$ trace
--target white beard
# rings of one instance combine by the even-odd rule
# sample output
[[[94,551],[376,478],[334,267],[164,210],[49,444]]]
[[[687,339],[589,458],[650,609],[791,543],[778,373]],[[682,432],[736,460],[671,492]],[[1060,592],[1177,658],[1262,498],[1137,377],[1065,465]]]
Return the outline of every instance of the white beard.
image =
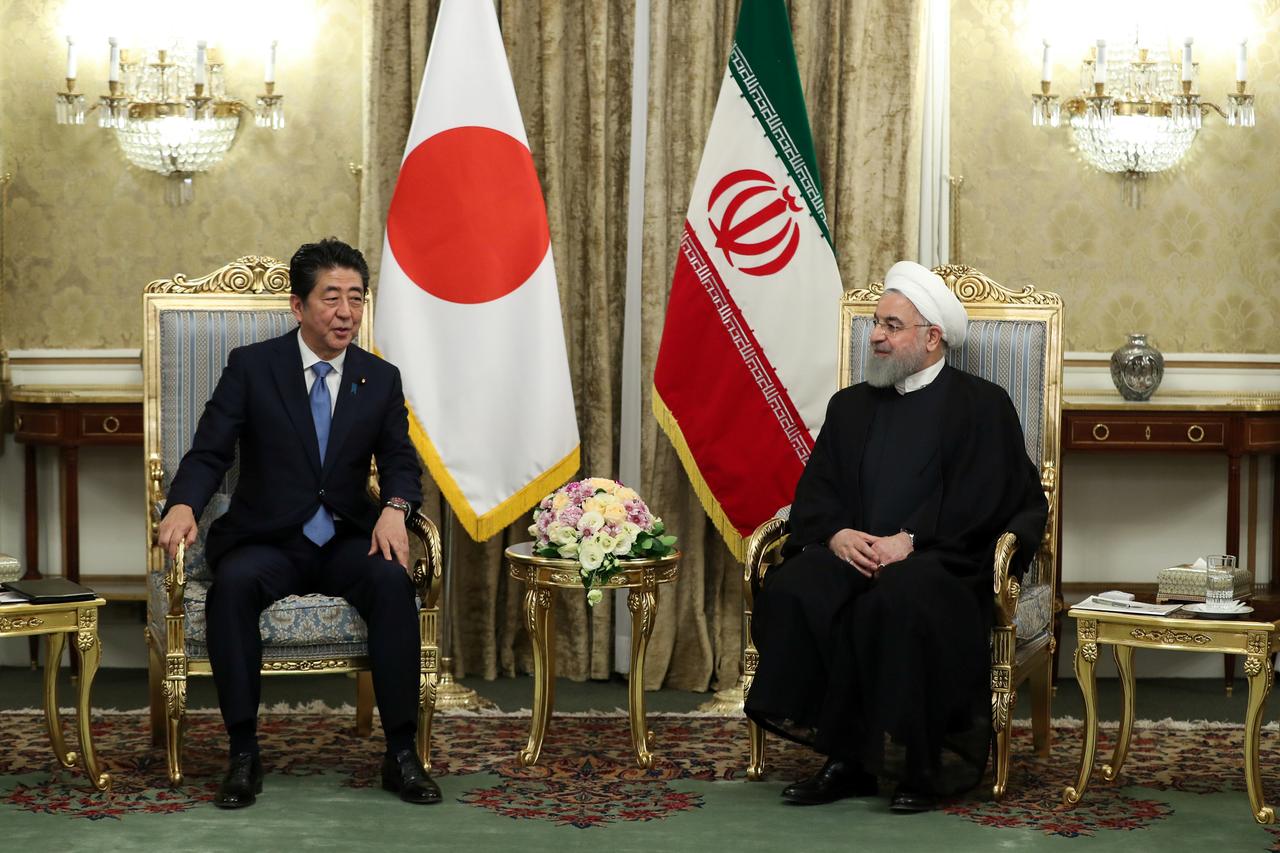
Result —
[[[900,349],[895,353],[885,357],[877,357],[873,352],[866,366],[865,381],[872,386],[878,388],[885,388],[895,385],[923,369],[928,354],[922,345],[917,349]]]

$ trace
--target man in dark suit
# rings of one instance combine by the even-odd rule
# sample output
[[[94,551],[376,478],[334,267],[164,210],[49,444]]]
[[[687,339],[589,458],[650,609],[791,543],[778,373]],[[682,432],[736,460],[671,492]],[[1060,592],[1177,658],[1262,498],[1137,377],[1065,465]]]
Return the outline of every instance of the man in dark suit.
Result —
[[[353,344],[362,319],[368,288],[368,267],[360,251],[332,238],[301,246],[290,261],[291,308],[300,326],[283,336],[233,350],[170,487],[157,541],[173,556],[180,542],[195,542],[198,518],[240,450],[240,477],[228,511],[210,525],[205,552],[215,575],[207,600],[209,658],[230,743],[230,763],[214,803],[222,809],[253,805],[263,779],[256,735],[262,653],[259,616],[270,604],[291,594],[318,593],[346,598],[366,621],[374,687],[387,743],[381,784],[412,803],[438,803],[441,794],[414,751],[419,673],[419,632],[413,585],[408,575],[408,539],[404,518],[420,500],[420,465],[408,435],[408,419],[397,368]],[[370,458],[376,459],[384,501],[379,510],[366,497]]]

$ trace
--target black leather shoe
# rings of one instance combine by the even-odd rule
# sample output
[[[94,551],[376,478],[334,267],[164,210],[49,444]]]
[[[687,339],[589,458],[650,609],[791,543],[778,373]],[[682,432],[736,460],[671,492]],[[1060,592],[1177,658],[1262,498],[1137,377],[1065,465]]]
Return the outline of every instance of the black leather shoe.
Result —
[[[382,786],[384,790],[398,792],[401,799],[406,802],[418,804],[431,804],[441,802],[442,796],[439,787],[426,772],[414,749],[404,749],[393,755],[387,755],[384,759],[382,770]]]
[[[223,809],[234,809],[248,807],[255,803],[257,794],[262,793],[263,783],[263,770],[259,753],[238,753],[230,759],[229,766],[214,798],[214,805]]]
[[[891,800],[890,810],[899,813],[918,813],[931,811],[937,807],[938,801],[937,796],[933,794],[911,789],[900,785],[895,791]]]
[[[826,804],[843,798],[873,796],[878,793],[878,785],[875,776],[837,759],[828,759],[822,769],[809,778],[789,785],[782,792],[783,799],[794,804],[805,805]]]

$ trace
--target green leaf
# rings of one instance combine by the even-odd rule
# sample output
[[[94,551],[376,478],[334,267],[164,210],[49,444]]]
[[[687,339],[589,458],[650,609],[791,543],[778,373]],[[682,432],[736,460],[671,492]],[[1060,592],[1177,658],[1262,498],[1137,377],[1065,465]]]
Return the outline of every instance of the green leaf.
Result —
[[[677,540],[677,536],[661,536],[659,541],[665,546],[669,547],[674,545]]]

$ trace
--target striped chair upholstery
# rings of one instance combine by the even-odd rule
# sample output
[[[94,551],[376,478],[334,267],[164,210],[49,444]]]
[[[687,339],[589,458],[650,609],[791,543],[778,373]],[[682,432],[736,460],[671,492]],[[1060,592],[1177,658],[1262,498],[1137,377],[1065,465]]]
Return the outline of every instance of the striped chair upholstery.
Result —
[[[1031,684],[1034,744],[1041,755],[1048,756],[1048,745],[1057,561],[1054,551],[1058,494],[1056,482],[1060,436],[1062,351],[1061,336],[1062,304],[1058,295],[1025,288],[1019,292],[1007,289],[967,266],[947,266],[934,269],[965,305],[971,321],[965,346],[947,353],[947,364],[998,384],[1008,392],[1022,424],[1026,452],[1039,471],[1050,509],[1046,532],[1021,579],[1007,576],[1014,547],[1026,547],[1007,533],[996,546],[994,556],[995,621],[991,635],[992,724],[995,735],[994,797],[1001,798],[1007,785],[1010,744],[1009,719],[1019,686],[1026,680]],[[850,290],[841,298],[840,387],[856,384],[864,379],[875,307],[885,288],[878,281],[867,288]],[[757,529],[748,542],[746,559],[747,643],[744,652],[744,684],[749,692],[759,655],[750,637],[752,595],[770,566],[780,559],[781,544],[786,539],[788,507]],[[747,777],[757,780],[763,776],[764,730],[749,722],[751,746]]]

